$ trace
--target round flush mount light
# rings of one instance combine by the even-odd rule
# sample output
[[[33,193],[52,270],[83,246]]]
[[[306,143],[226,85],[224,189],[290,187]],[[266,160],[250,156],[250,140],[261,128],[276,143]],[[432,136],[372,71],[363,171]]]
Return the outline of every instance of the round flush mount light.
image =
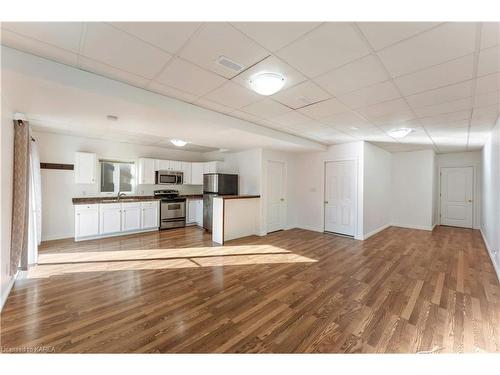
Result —
[[[389,135],[394,138],[398,139],[406,137],[409,134],[415,131],[413,130],[415,129],[407,128],[401,128],[397,129],[394,129],[388,132]]]
[[[279,73],[263,72],[255,75],[250,78],[249,83],[252,89],[256,92],[261,95],[269,96],[274,94],[282,89],[285,83],[285,77]]]
[[[187,143],[188,142],[178,139],[171,139],[170,142],[176,146],[178,147],[182,147],[186,145]]]

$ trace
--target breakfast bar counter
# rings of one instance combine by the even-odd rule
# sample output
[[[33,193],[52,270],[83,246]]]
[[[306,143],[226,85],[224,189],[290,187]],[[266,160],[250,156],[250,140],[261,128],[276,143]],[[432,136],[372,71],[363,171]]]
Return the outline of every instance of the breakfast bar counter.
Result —
[[[225,241],[258,234],[260,202],[260,195],[227,195],[214,197],[213,204],[213,214],[212,241],[223,245]]]

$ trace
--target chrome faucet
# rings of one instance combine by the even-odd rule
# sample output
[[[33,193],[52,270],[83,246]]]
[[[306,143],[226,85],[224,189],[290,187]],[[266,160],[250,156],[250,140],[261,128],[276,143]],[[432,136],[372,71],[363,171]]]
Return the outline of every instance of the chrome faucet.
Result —
[[[123,197],[127,195],[126,194],[122,192],[118,192],[117,197],[118,200]]]

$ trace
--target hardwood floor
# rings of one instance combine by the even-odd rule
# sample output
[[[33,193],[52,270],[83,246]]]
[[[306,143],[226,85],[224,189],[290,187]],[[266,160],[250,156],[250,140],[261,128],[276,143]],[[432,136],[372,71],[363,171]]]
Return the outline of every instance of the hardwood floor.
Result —
[[[310,352],[344,353],[363,352],[415,353],[421,351],[452,352],[500,352],[500,287],[479,231],[445,227],[439,227],[431,232],[392,227],[363,242],[326,234],[297,229],[274,233],[264,237],[250,237],[228,242],[222,247],[213,245],[209,236],[197,228],[189,228],[75,243],[69,239],[44,243],[40,249],[40,264],[32,269],[27,278],[17,281],[1,314],[1,345],[4,352],[39,349],[58,352],[273,352],[277,353]]]

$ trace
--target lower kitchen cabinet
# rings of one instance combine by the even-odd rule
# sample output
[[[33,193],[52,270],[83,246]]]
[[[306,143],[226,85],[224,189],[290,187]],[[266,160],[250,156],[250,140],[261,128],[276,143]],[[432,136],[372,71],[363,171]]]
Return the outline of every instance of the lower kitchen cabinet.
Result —
[[[141,229],[159,228],[159,204],[157,200],[152,202],[141,202],[141,216],[142,214],[141,223]]]
[[[99,235],[99,204],[91,204],[89,205],[79,205],[75,206],[75,238],[86,237],[93,237]]]
[[[99,210],[100,213],[99,232],[102,235],[116,233],[121,231],[121,224],[122,206],[120,202],[115,204],[101,204]]]
[[[131,233],[158,229],[159,225],[159,201],[147,201],[142,202],[107,203],[84,205],[75,205],[75,241],[111,236],[123,235]]]
[[[141,202],[135,202],[133,203],[122,203],[122,231],[135,231],[141,229]]]
[[[187,211],[186,224],[195,224],[199,226],[203,226],[203,200],[201,199],[188,199],[187,202]]]

